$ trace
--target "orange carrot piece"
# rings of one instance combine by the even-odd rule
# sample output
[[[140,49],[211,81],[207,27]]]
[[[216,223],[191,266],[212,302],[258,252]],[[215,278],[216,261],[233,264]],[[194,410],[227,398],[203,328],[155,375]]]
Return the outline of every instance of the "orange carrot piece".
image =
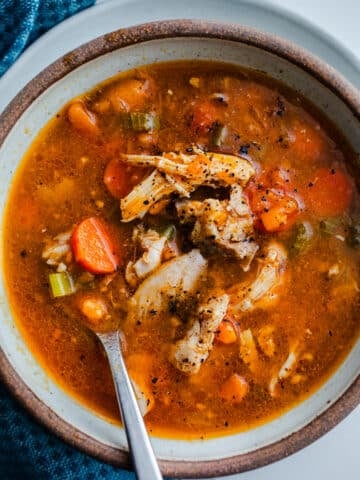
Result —
[[[315,172],[314,176],[307,186],[305,195],[305,201],[315,214],[322,216],[336,216],[345,212],[350,205],[353,194],[353,186],[351,180],[345,172],[332,168],[321,168]]]
[[[78,101],[71,104],[68,108],[68,117],[70,122],[74,127],[77,130],[81,133],[87,135],[95,135],[99,133],[99,128],[97,124],[97,118],[95,114],[86,109],[85,105],[80,101]]]
[[[225,381],[220,390],[220,395],[222,399],[228,402],[235,403],[240,403],[244,399],[247,394],[249,390],[249,385],[244,377],[236,373],[234,373]]]
[[[113,158],[107,165],[104,174],[103,181],[109,191],[114,197],[119,199],[125,197],[132,189],[136,184],[140,182],[149,171],[149,169],[129,166],[123,162],[116,158]]]
[[[276,232],[285,230],[289,228],[293,223],[292,219],[298,212],[298,204],[293,198],[289,197],[279,198],[278,202],[271,208],[267,211],[263,212],[260,216],[261,221],[265,231],[270,232]]]
[[[152,82],[146,79],[135,79],[125,79],[113,87],[104,94],[104,99],[109,101],[112,107],[115,112],[129,111],[132,109],[141,107],[152,92]]]
[[[224,319],[220,324],[216,332],[216,340],[221,343],[228,344],[234,343],[237,339],[237,335],[236,330],[233,324],[230,320],[226,319]]]
[[[212,126],[218,119],[219,114],[218,109],[214,103],[208,101],[200,104],[195,107],[193,113],[191,125],[191,129],[195,132],[199,134],[203,134],[209,132]]]
[[[105,225],[98,217],[90,217],[81,222],[75,229],[72,235],[71,244],[75,260],[84,268],[91,273],[100,274],[112,273],[116,270],[119,264],[119,260],[114,248],[113,244]]]
[[[315,161],[319,157],[321,153],[324,148],[324,142],[319,131],[309,125],[301,123],[297,123],[293,125],[292,132],[293,139],[290,143],[290,152],[294,153],[300,160],[311,161],[311,160]]]

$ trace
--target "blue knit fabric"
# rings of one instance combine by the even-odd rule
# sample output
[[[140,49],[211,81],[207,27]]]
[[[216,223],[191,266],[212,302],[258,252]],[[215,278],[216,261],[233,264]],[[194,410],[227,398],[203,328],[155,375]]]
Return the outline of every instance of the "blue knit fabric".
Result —
[[[4,386],[0,384],[0,480],[134,480],[133,474],[102,463],[70,447],[49,432],[30,417],[23,409],[9,394]],[[0,76],[4,73],[18,57],[25,48],[40,35],[61,21],[73,14],[93,4],[95,0],[0,0]]]
[[[40,35],[66,18],[85,8],[94,4],[96,0],[0,0],[0,77],[7,70],[18,57],[24,49]]]

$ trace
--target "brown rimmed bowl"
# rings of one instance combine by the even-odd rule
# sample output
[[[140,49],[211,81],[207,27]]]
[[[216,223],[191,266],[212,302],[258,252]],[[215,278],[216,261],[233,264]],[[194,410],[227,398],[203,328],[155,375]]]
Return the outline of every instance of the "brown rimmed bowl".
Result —
[[[134,68],[141,65],[171,60],[198,59],[221,61],[261,71],[300,92],[321,110],[342,132],[356,153],[360,152],[360,93],[332,68],[302,49],[279,38],[243,26],[190,20],[178,20],[151,23],[120,30],[95,39],[62,57],[40,73],[16,96],[0,117],[0,194],[2,211],[6,200],[14,172],[30,144],[39,131],[64,103],[118,72]],[[338,423],[360,402],[360,339],[340,367],[320,389],[299,405],[271,422],[246,432],[214,439],[184,441],[153,438],[153,445],[164,474],[173,477],[207,477],[235,473],[262,466],[287,456],[314,441]],[[32,355],[20,334],[11,314],[3,279],[0,281],[0,373],[11,391],[37,419],[70,444],[102,460],[119,466],[128,467],[129,463],[124,432],[83,407],[65,393],[48,377]],[[354,167],[360,170],[360,163]]]

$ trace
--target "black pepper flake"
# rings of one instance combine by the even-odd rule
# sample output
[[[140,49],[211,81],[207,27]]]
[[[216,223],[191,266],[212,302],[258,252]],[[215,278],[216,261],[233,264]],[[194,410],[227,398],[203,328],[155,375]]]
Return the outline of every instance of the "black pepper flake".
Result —
[[[158,312],[154,309],[152,309],[148,312],[152,315],[156,315],[157,313]]]
[[[22,251],[21,249],[20,255],[23,259],[24,258],[27,256],[27,252],[24,248]]]
[[[149,204],[149,200],[144,200],[143,203],[144,205],[148,205]]]
[[[313,182],[309,182],[308,184],[308,188],[309,186],[310,188],[314,186]]]
[[[228,421],[225,421],[224,424],[225,427],[228,427],[229,423],[228,425]]]
[[[138,326],[142,324],[143,323],[139,320],[137,320],[136,325],[138,325]]]
[[[153,377],[152,379],[152,383],[155,384],[157,383],[158,379],[157,377]]]
[[[336,171],[333,167],[330,171],[330,172],[333,176],[336,172]]]
[[[278,96],[276,100],[276,115],[281,116],[282,116],[285,111],[285,104],[283,100]]]
[[[248,154],[248,151],[251,145],[249,144],[243,144],[245,145],[241,145],[239,151],[240,154]]]
[[[188,153],[192,153],[193,152],[193,148],[192,147],[188,147],[187,149],[186,147],[186,152]]]
[[[328,333],[331,338],[333,336],[333,332],[330,330],[329,329]]]

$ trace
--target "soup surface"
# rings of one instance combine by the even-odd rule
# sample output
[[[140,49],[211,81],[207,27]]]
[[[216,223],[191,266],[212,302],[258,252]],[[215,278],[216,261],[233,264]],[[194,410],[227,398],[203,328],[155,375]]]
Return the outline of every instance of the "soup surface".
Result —
[[[359,333],[360,198],[353,178],[347,168],[352,155],[340,137],[303,98],[262,75],[223,64],[199,62],[178,62],[148,66],[116,76],[66,105],[37,137],[19,168],[10,193],[4,224],[5,276],[12,309],[21,330],[32,351],[55,381],[83,404],[114,422],[119,420],[114,388],[105,356],[92,330],[121,329],[125,337],[126,361],[149,429],[156,434],[185,438],[218,435],[246,429],[279,415],[319,388],[352,347]]]

